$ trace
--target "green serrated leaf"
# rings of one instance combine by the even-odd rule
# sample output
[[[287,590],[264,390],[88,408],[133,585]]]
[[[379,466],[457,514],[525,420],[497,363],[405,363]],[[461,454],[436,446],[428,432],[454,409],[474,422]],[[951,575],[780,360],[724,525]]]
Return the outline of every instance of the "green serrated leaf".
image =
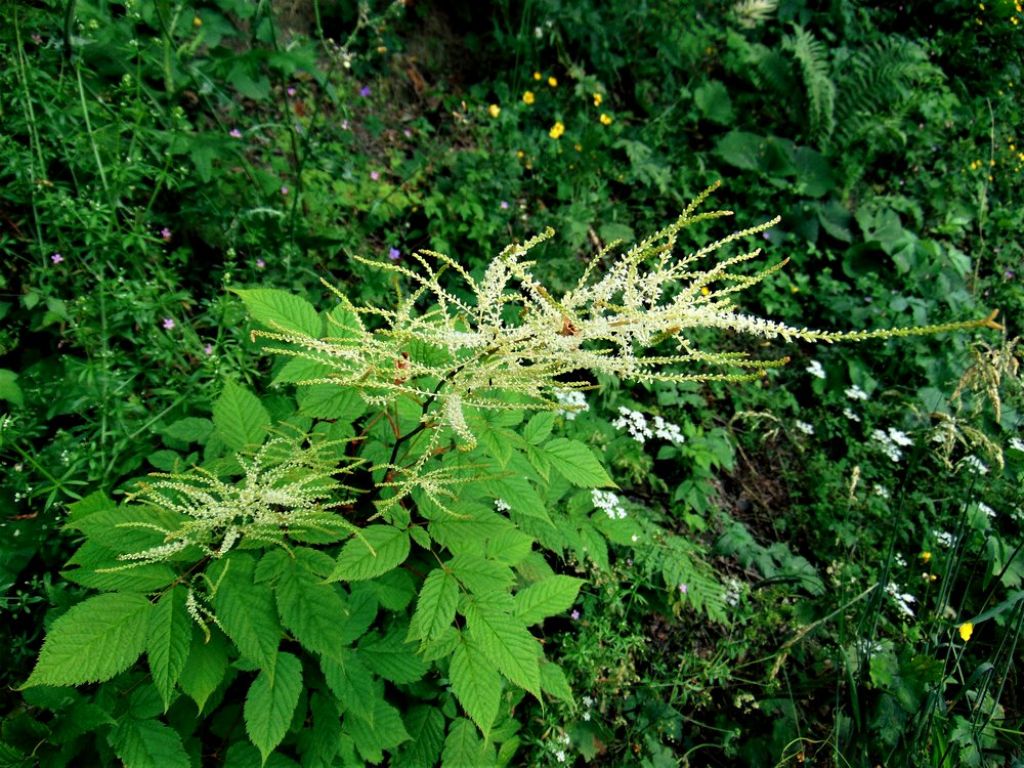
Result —
[[[487,655],[480,650],[472,639],[465,636],[452,656],[449,672],[452,691],[468,715],[479,727],[486,739],[497,715],[500,703],[501,691],[501,679],[496,666]]]
[[[165,712],[169,708],[175,685],[188,659],[192,637],[192,620],[186,609],[187,589],[179,585],[163,595],[158,602],[150,618],[146,650],[153,681],[162,698]]]
[[[586,488],[605,487],[617,487],[591,450],[581,442],[564,438],[555,438],[547,443],[542,449],[552,461],[553,468],[573,485]]]
[[[489,479],[483,483],[488,493],[496,498],[502,498],[510,505],[513,512],[529,517],[551,522],[543,501],[533,486],[527,478],[521,476],[517,477],[505,477]]]
[[[321,666],[326,682],[344,709],[358,709],[374,696],[374,691],[372,675],[355,652],[351,648],[343,647],[331,657],[321,657]]]
[[[503,675],[512,682],[530,692],[539,699],[540,693],[540,679],[539,666],[541,651],[539,643],[518,619],[514,618],[509,610],[511,601],[505,593],[493,593],[485,597],[479,597],[467,603],[465,613],[471,636],[477,643],[482,652],[489,657]]]
[[[149,619],[154,607],[144,595],[130,593],[115,593],[95,596],[73,607],[54,622],[42,646],[37,663],[25,686],[46,685],[76,685],[107,680],[129,668],[145,650]]]
[[[336,585],[324,583],[321,576],[309,569],[303,560],[289,558],[285,555],[287,566],[278,579],[276,590],[277,605],[282,624],[294,635],[301,645],[312,652],[331,655],[339,648],[337,628],[348,621],[349,611]],[[282,550],[273,550],[269,555]],[[313,552],[315,550],[296,550]]]
[[[220,396],[213,406],[213,422],[217,432],[225,444],[232,450],[241,450],[247,447],[254,447],[261,444],[271,423],[270,415],[257,397],[241,385],[229,380],[226,384]]]
[[[213,430],[214,425],[209,419],[194,417],[187,417],[172,423],[163,430],[164,436],[187,443],[205,443]]]
[[[541,687],[544,692],[561,700],[572,704],[573,698],[571,687],[562,669],[556,664],[549,662],[541,663],[540,671]]]
[[[277,385],[285,383],[294,383],[328,377],[335,369],[330,363],[329,359],[325,357],[323,362],[302,357],[293,357],[283,366],[274,378],[272,384]]]
[[[235,293],[240,296],[253,319],[272,330],[303,334],[315,338],[321,338],[322,322],[315,308],[306,300],[289,292],[278,289],[234,289]]]
[[[555,422],[555,414],[549,411],[545,411],[536,414],[530,418],[523,430],[523,436],[527,442],[533,445],[538,445],[548,438]]]
[[[377,764],[383,760],[383,751],[396,747],[410,738],[407,732],[397,709],[379,696],[375,696],[364,702],[360,708],[350,710],[345,716],[344,727],[352,736],[360,753],[366,761]]]
[[[361,536],[347,542],[339,556],[334,570],[328,579],[332,581],[356,581],[370,579],[387,572],[404,562],[410,552],[410,541],[406,532],[391,525],[372,525],[360,530]]]
[[[219,578],[214,600],[215,613],[221,626],[243,655],[255,663],[262,669],[272,672],[281,633],[272,589],[265,583],[256,584],[254,580],[255,564],[250,556],[234,555],[220,561],[224,569]]]
[[[247,734],[252,742],[260,751],[264,762],[283,739],[290,724],[302,690],[302,665],[300,660],[292,654],[279,652],[271,675],[265,670],[260,672],[249,688],[243,711]]]
[[[484,768],[494,765],[494,750],[480,739],[477,729],[471,721],[463,718],[458,718],[452,722],[448,735],[445,740],[442,758],[442,768]]]
[[[202,712],[206,702],[219,686],[228,670],[228,642],[218,630],[211,631],[209,641],[197,628],[193,628],[191,646],[186,665],[181,672],[178,683],[182,690],[195,702],[198,709]]]
[[[437,568],[430,573],[424,581],[418,597],[416,609],[411,620],[408,637],[412,640],[430,641],[439,636],[446,628],[450,627],[455,617],[459,594],[458,585],[455,578],[443,568]]]
[[[364,414],[367,408],[366,403],[354,389],[331,384],[313,384],[299,388],[297,395],[300,413],[315,418],[333,419],[342,422],[352,422]]]
[[[20,407],[24,405],[24,397],[21,389],[16,382],[18,374],[8,369],[0,369],[0,400],[4,400]]]
[[[393,768],[432,768],[436,765],[444,743],[444,715],[437,708],[430,706],[413,706],[404,719],[411,741],[402,747],[392,764]]]
[[[363,639],[359,644],[358,651],[360,657],[371,671],[394,683],[411,683],[421,679],[426,674],[427,666],[421,657],[417,655],[415,647],[403,640],[406,633],[403,627],[395,626],[384,636],[372,634]]]
[[[508,591],[515,578],[511,568],[503,564],[472,553],[460,553],[452,558],[446,565],[469,591],[482,595],[497,591]]]
[[[553,616],[568,609],[575,601],[583,580],[567,576],[557,575],[531,585],[517,593],[514,599],[515,605],[514,615],[527,625],[539,623],[549,616]]]
[[[177,731],[163,723],[153,719],[139,720],[130,716],[120,720],[111,733],[109,739],[111,746],[126,768],[189,768],[191,763]]]

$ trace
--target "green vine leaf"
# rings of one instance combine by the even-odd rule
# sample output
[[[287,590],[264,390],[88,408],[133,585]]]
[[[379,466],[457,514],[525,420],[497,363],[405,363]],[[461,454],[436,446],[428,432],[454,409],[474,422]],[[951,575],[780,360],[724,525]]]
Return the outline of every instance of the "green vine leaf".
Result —
[[[36,666],[24,687],[40,685],[77,685],[108,680],[129,668],[145,650],[150,616],[154,607],[145,596],[132,593],[114,593],[95,596],[75,606],[54,622],[43,644]]]
[[[160,598],[150,618],[146,650],[153,681],[163,700],[165,713],[169,708],[174,688],[189,656],[192,634],[192,621],[186,609],[187,590],[182,586],[176,586]]]
[[[272,590],[266,583],[254,583],[254,562],[249,556],[235,556],[222,560],[224,571],[220,577],[214,600],[216,615],[220,625],[242,654],[272,674],[282,631],[279,623]]]
[[[193,629],[191,649],[187,658],[187,662],[180,675],[178,683],[181,688],[196,704],[198,710],[202,712],[206,702],[221,683],[228,669],[228,642],[220,631],[212,631],[208,640],[197,629]]]
[[[241,450],[247,447],[254,447],[261,444],[271,423],[271,418],[267,410],[252,392],[229,379],[226,383],[220,396],[213,406],[213,421],[216,431],[231,450]]]
[[[302,646],[313,652],[333,656],[339,649],[337,633],[338,626],[349,618],[349,611],[336,586],[324,583],[321,577],[308,568],[304,558],[297,557],[293,560],[286,557],[288,563],[279,578],[276,589],[276,600],[282,624],[292,633]],[[296,550],[296,554],[314,550]],[[333,562],[325,557],[328,563]]]
[[[357,581],[370,579],[388,572],[402,563],[410,554],[410,541],[406,532],[391,525],[373,525],[359,531],[361,535],[347,542],[337,560],[336,565],[327,581]]]
[[[477,642],[480,649],[507,679],[540,698],[540,676],[539,667],[541,652],[540,644],[521,623],[511,615],[511,600],[507,594],[498,592],[484,597],[479,597],[467,603],[465,613],[471,637]]]
[[[268,757],[284,738],[290,724],[302,690],[302,662],[292,654],[282,652],[277,655],[273,676],[263,670],[255,679],[249,689],[243,711],[247,734],[252,742],[260,751],[264,764]]]

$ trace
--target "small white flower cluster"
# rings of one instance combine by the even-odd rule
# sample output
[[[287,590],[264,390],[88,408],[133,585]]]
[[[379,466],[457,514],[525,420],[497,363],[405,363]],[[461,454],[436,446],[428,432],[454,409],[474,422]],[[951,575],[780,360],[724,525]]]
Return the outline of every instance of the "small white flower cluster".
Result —
[[[1018,437],[1012,437],[1009,442],[1009,448],[1016,451],[1024,452],[1024,442]]]
[[[852,400],[866,401],[869,397],[867,393],[858,386],[859,385],[854,384],[844,390],[847,397]]]
[[[848,406],[843,408],[843,415],[848,419],[855,422],[860,422],[861,420],[859,416]]]
[[[866,638],[863,638],[858,641],[858,647],[861,655],[868,656],[873,656],[882,652],[884,647],[880,641],[873,641]]]
[[[623,508],[617,495],[612,492],[596,489],[592,489],[592,500],[595,508],[603,510],[607,514],[610,519],[623,519],[628,516],[624,508]]]
[[[996,511],[991,507],[983,502],[978,502],[978,509],[984,512],[989,519],[996,519]]]
[[[594,699],[588,695],[581,698],[584,708],[581,716],[584,721],[591,721],[592,713],[591,711],[594,703]]]
[[[814,435],[815,431],[813,426],[806,422],[797,419],[794,423],[796,428],[802,432],[807,435]]]
[[[589,411],[590,407],[581,391],[575,390],[558,390],[554,394],[556,400],[562,405],[567,407],[557,411],[558,415],[562,416],[568,420],[574,420],[578,413]]]
[[[879,443],[882,450],[890,460],[897,463],[901,460],[903,455],[901,447],[907,447],[913,445],[913,441],[903,432],[890,427],[887,432],[880,429],[873,430],[871,437],[875,442]]]
[[[736,607],[739,603],[742,590],[742,583],[735,577],[729,577],[724,584],[726,588],[723,599],[725,603],[731,607]]]
[[[647,418],[642,412],[632,410],[621,405],[618,410],[619,416],[612,422],[612,426],[621,430],[627,430],[632,438],[640,444],[644,444],[646,440],[652,437],[658,437],[674,444],[682,443],[684,439],[680,427],[676,424],[667,422],[660,416],[656,415],[652,417],[653,431],[649,425]]]
[[[907,562],[904,556],[900,553],[896,553],[894,559],[896,564],[901,567],[907,567]]]
[[[947,531],[935,531],[934,536],[940,545],[946,548],[950,548],[954,542],[954,538],[953,534]]]
[[[805,369],[808,373],[820,379],[826,379],[826,374],[821,364],[818,360],[811,360],[810,364]]]
[[[678,425],[664,421],[662,417],[655,415],[653,418],[655,436],[668,441],[674,444],[678,444],[684,442],[684,438]]]
[[[879,484],[875,484],[873,488],[873,492],[882,499],[887,500],[892,496],[889,490],[883,486]]]
[[[912,618],[915,616],[912,604],[916,602],[916,598],[912,595],[902,591],[902,588],[894,582],[889,582],[886,587],[886,591],[893,599],[896,605],[905,616]]]
[[[979,459],[975,455],[971,454],[964,457],[960,463],[964,467],[974,474],[981,475],[985,475],[989,472],[989,468]]]
[[[560,763],[566,762],[568,756],[566,750],[569,746],[571,742],[571,738],[568,734],[563,732],[560,736],[556,737],[556,742],[559,746],[555,748],[554,755],[556,760]]]
[[[511,510],[511,506],[507,501],[502,498],[497,498],[499,499],[495,499],[494,504],[496,511],[501,512],[507,512]]]
[[[620,430],[625,429],[635,441],[642,444],[654,435],[647,423],[647,420],[644,414],[638,411],[633,411],[621,405],[618,410],[620,416],[612,422],[612,426]]]

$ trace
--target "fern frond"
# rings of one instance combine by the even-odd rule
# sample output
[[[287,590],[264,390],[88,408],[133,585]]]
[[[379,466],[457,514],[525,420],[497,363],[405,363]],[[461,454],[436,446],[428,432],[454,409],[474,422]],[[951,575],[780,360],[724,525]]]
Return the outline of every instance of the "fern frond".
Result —
[[[836,87],[830,75],[827,48],[808,31],[799,25],[794,25],[794,36],[786,38],[785,45],[800,65],[806,91],[809,110],[809,133],[819,146],[824,146],[828,141],[835,127],[835,109]]]

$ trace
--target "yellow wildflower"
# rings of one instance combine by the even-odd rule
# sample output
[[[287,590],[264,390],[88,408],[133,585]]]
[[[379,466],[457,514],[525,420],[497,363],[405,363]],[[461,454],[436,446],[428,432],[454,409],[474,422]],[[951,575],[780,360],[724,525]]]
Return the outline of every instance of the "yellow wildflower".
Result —
[[[593,103],[595,107],[599,107],[602,104],[603,98],[601,93],[595,92],[593,95]]]
[[[613,123],[613,118],[606,113],[601,113],[599,120],[600,120],[601,124],[607,126]]]
[[[793,283],[790,287],[791,293],[795,294],[799,292],[800,290],[799,286]]]
[[[202,26],[203,25],[203,21],[202,20],[199,16],[195,16],[192,21],[193,26],[197,28]]]
[[[493,118],[498,118],[501,112],[501,108],[496,104],[491,104],[488,108],[489,115]]]
[[[565,127],[563,123],[557,120],[552,127],[549,132],[549,136],[553,139],[559,139],[563,135],[565,131]]]
[[[710,289],[706,286],[702,286],[700,290],[702,296],[708,296],[710,293]]]
[[[535,100],[535,94],[531,91],[528,90],[523,93],[522,100],[525,104],[530,105],[534,104]]]
[[[535,81],[539,81],[542,79],[542,75],[539,71],[535,71],[533,74],[533,78]]]
[[[932,555],[930,551],[923,551],[920,556],[924,564],[930,562]]]
[[[971,639],[973,633],[974,627],[973,623],[969,622],[965,622],[959,626],[959,634],[962,640],[966,643]]]
[[[517,150],[516,154],[517,158],[521,159],[525,156],[525,152],[522,150]]]
[[[581,144],[578,143],[574,145],[574,148],[576,152],[581,152],[583,148]]]
[[[549,76],[547,80],[548,85],[553,88],[557,87],[558,83],[557,79],[553,76]]]

